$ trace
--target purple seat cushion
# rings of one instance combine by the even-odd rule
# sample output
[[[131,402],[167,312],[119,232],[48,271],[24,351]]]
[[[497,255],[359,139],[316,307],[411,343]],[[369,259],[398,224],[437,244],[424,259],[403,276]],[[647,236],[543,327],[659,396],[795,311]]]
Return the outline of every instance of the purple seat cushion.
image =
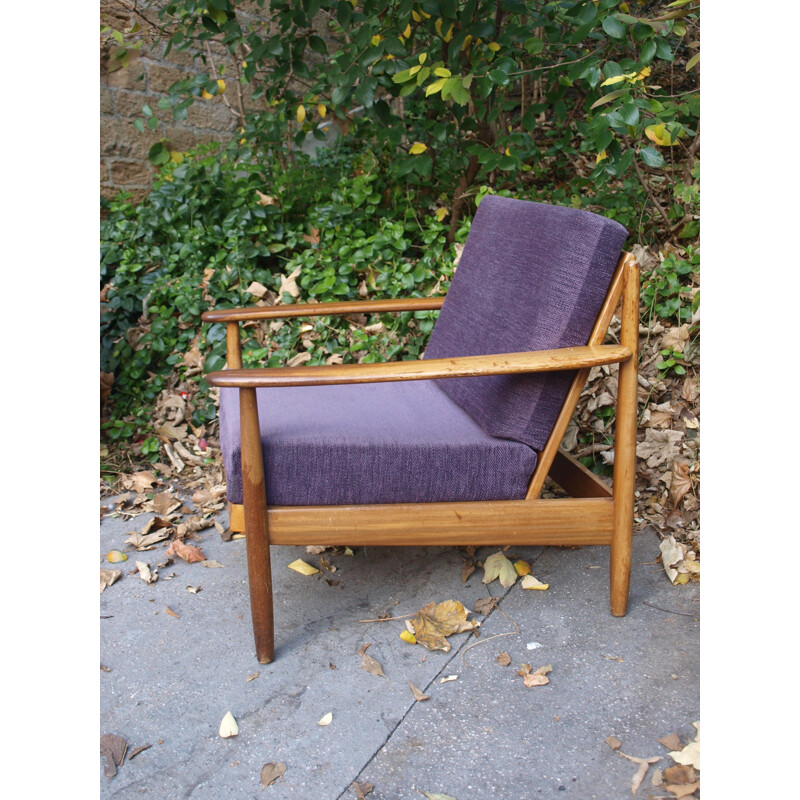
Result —
[[[505,499],[523,499],[538,456],[528,445],[489,436],[431,380],[405,382],[260,389],[257,393],[263,447],[268,504],[275,505],[331,505]],[[241,457],[238,389],[220,390],[220,435],[230,502],[242,503]]]
[[[610,284],[627,232],[620,224],[590,212],[488,195],[480,204],[458,266],[430,340],[425,358],[437,358],[550,349],[586,345]],[[539,452],[544,447],[565,398],[574,372],[454,379],[440,382],[441,388],[489,434],[526,443]]]

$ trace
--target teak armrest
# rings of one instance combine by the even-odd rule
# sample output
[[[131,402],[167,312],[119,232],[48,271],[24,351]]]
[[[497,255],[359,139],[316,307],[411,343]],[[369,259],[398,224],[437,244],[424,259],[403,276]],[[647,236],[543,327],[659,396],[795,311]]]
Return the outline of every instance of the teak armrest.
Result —
[[[444,296],[421,298],[394,298],[365,301],[351,301],[290,305],[282,305],[248,308],[214,309],[203,313],[201,317],[204,322],[215,323],[223,323],[265,319],[289,318],[307,316],[350,315],[350,314],[433,310],[440,309],[444,300]]]
[[[540,351],[422,360],[297,367],[233,369],[212,372],[205,377],[212,386],[243,388],[345,384],[528,373],[579,369],[627,361],[632,355],[631,349],[621,345],[596,345]]]

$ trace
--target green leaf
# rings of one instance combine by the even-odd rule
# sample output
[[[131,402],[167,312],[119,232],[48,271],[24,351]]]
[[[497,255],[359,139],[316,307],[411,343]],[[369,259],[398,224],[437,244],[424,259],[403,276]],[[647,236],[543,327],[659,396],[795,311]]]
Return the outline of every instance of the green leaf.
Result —
[[[643,162],[648,166],[657,168],[665,166],[665,162],[661,153],[651,146],[640,149],[640,155]]]
[[[602,22],[602,28],[611,38],[618,39],[624,38],[626,33],[626,28],[617,18],[611,15],[604,18]]]
[[[170,154],[168,149],[162,141],[153,145],[150,149],[148,155],[150,162],[157,166],[163,165],[169,162],[170,158]]]
[[[693,56],[691,57],[687,63],[685,69],[688,73],[700,60],[700,52],[698,52]]]
[[[630,102],[622,105],[618,110],[618,112],[625,124],[634,126],[638,124],[640,115],[638,107],[634,103]]]
[[[324,40],[320,37],[315,35],[311,35],[308,40],[308,44],[311,49],[316,52],[323,55],[327,55],[327,46]]]
[[[133,124],[135,129],[140,132],[144,132],[144,124],[142,120],[140,119],[134,119]]]
[[[590,110],[591,110],[601,105],[606,104],[626,94],[629,91],[626,89],[621,89],[609,93],[600,98],[591,105]]]
[[[535,55],[541,52],[544,48],[544,41],[536,37],[531,37],[525,41],[524,46],[525,50],[531,55]]]

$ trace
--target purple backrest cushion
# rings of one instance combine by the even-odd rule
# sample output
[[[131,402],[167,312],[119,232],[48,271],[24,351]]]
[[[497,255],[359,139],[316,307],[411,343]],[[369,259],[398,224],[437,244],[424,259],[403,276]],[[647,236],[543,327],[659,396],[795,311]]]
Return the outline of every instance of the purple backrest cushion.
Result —
[[[424,358],[438,358],[551,349],[587,344],[615,270],[627,233],[623,225],[590,212],[490,195],[482,199]],[[574,372],[511,376],[496,376],[440,380],[437,384],[489,434],[526,443],[539,452],[544,447],[568,391]]]

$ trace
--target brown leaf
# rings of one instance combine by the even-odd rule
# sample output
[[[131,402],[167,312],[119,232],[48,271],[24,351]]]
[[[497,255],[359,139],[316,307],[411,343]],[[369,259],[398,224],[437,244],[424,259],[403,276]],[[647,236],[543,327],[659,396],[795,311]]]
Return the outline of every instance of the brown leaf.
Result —
[[[452,648],[445,637],[457,633],[472,630],[479,626],[476,621],[470,621],[466,619],[468,612],[459,601],[449,600],[438,604],[432,602],[423,607],[411,620],[417,642],[430,650],[438,649],[447,652]]]
[[[414,697],[417,701],[424,701],[430,698],[425,694],[414,685],[412,681],[408,681]]]
[[[630,756],[618,750],[620,756],[640,765],[631,780],[631,792],[635,795],[646,775],[650,765],[661,760],[660,756],[644,759],[636,757]]]
[[[360,667],[371,674],[386,678],[381,665],[375,658],[366,653],[366,649],[371,645],[368,642],[359,649],[358,653],[362,658]]]
[[[609,746],[613,750],[618,750],[621,746],[622,742],[614,736],[609,736],[605,741]]]
[[[663,770],[663,776],[665,781],[674,784],[688,784],[697,781],[697,771],[690,765],[674,765]]]
[[[258,190],[255,191],[259,198],[258,203],[263,206],[275,206],[279,205],[278,201],[275,197],[265,194]]]
[[[128,760],[131,760],[140,753],[152,747],[152,744],[148,744],[136,747],[128,756]]]
[[[262,298],[268,291],[268,288],[262,284],[256,281],[253,281],[246,290],[248,293],[258,298]]]
[[[124,478],[122,482],[124,486],[137,492],[143,492],[152,487],[152,485],[159,481],[151,471],[140,471]]]
[[[260,776],[261,778],[261,786],[262,790],[284,775],[286,771],[286,765],[281,762],[270,762],[265,764],[262,768]]]
[[[699,781],[689,784],[682,784],[678,785],[674,784],[666,784],[665,788],[676,796],[676,798],[681,798],[689,796],[696,792],[700,785]]]
[[[152,571],[146,562],[136,561],[136,565],[139,576],[146,584],[154,584],[158,578],[158,573],[156,569]]]
[[[111,570],[107,569],[100,569],[100,594],[108,587],[112,585],[121,577],[122,572],[118,569]]]
[[[469,562],[464,564],[461,573],[461,577],[462,583],[465,583],[468,578],[475,572],[476,568],[474,562]]]
[[[175,618],[180,618],[180,615],[175,612],[165,605],[164,611],[169,615]]]
[[[180,503],[169,491],[165,491],[159,493],[154,496],[152,503],[153,510],[160,515],[166,515],[173,507],[177,508]]]
[[[499,664],[503,666],[509,666],[511,662],[510,655],[506,652],[501,652],[496,659]]]
[[[250,682],[258,677],[259,677],[260,672],[256,672],[251,674],[246,678],[246,682]]]
[[[104,773],[108,779],[115,777],[117,767],[122,765],[127,749],[127,742],[124,738],[111,734],[106,734],[100,737],[100,754],[104,757],[105,761]]]
[[[357,800],[365,800],[366,796],[372,792],[374,788],[374,785],[366,782],[360,784],[354,781],[352,785],[354,789],[356,796]]]
[[[164,553],[168,556],[178,556],[190,563],[199,562],[204,562],[206,558],[202,551],[198,547],[191,545],[187,545],[176,539],[170,545]]]
[[[685,495],[692,489],[692,482],[689,473],[689,466],[676,460],[673,464],[669,494],[670,499],[674,507],[676,508]]]
[[[545,685],[550,682],[546,675],[553,670],[551,664],[540,667],[532,672],[530,664],[525,664],[518,674],[522,675],[524,685],[529,688],[534,686]]]
[[[693,377],[689,376],[685,379],[680,396],[685,400],[690,403],[696,402],[699,396],[699,392],[697,388],[697,382]]]
[[[312,226],[310,235],[303,235],[303,239],[313,246],[320,243],[320,230]]]
[[[498,606],[498,597],[489,596],[489,597],[480,598],[475,603],[475,611],[483,616],[487,616],[492,610]]]
[[[676,733],[672,733],[658,740],[658,742],[669,750],[680,750],[682,746],[680,739]]]

